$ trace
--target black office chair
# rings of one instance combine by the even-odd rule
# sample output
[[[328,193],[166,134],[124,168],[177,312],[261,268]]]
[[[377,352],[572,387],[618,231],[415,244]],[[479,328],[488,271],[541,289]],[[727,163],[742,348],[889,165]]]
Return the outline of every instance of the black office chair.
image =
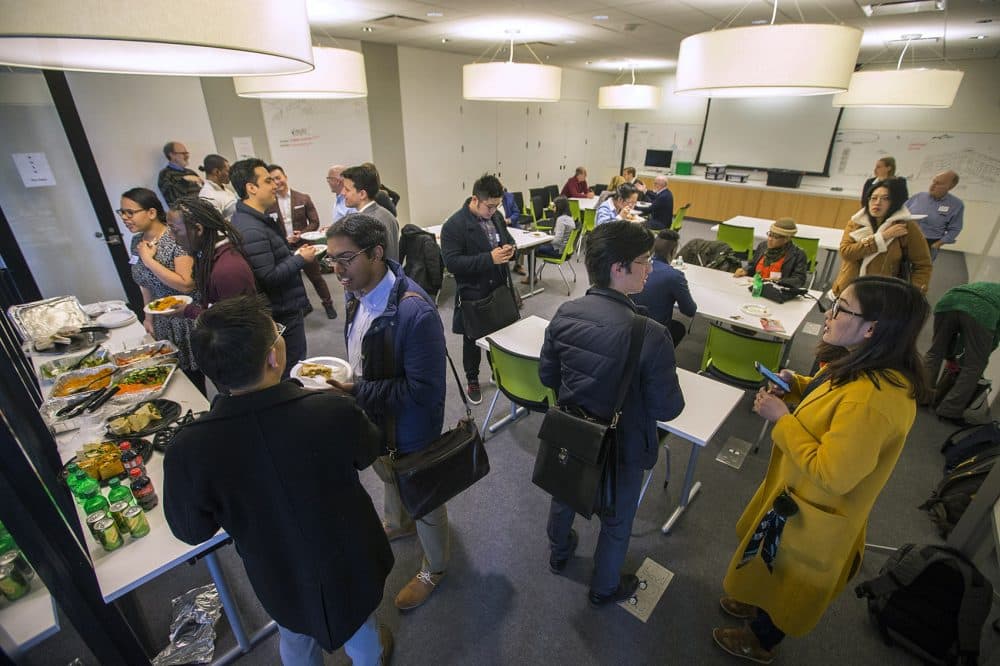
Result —
[[[523,193],[518,191],[512,193],[514,199],[514,203],[522,214],[525,210]]]
[[[547,209],[547,205],[544,195],[532,196],[532,208],[535,218],[536,225],[547,227],[552,227],[552,222],[549,218],[551,214]]]
[[[549,201],[549,193],[546,187],[539,188],[529,188],[529,195],[532,202],[532,207],[536,206],[536,199],[540,197],[543,204],[541,208],[534,210],[537,218],[539,215],[539,211],[548,205]]]
[[[556,185],[548,185],[545,189],[547,190],[548,196],[548,200],[546,205],[551,202],[560,195],[560,188]]]
[[[607,189],[607,184],[597,184],[592,186],[592,190],[595,196],[598,196]]]

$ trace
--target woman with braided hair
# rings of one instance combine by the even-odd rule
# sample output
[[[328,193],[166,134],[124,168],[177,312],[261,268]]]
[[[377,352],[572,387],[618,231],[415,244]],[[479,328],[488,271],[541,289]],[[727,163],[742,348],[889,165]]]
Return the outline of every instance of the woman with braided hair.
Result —
[[[193,302],[182,309],[168,313],[194,320],[205,309],[219,301],[238,296],[257,294],[258,290],[253,273],[242,249],[242,239],[239,233],[222,215],[210,200],[193,197],[183,197],[175,201],[167,216],[167,223],[176,241],[195,258],[194,275],[197,293],[201,295],[201,302]]]

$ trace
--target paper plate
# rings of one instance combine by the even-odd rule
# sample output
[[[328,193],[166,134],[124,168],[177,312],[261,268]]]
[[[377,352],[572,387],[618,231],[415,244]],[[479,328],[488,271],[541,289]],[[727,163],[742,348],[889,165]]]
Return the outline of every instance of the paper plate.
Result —
[[[741,305],[740,310],[745,314],[756,317],[766,317],[770,315],[770,312],[767,306],[759,304],[755,304],[754,303]]]
[[[341,382],[349,382],[352,374],[351,368],[348,362],[342,359],[335,357],[322,356],[310,358],[296,364],[291,371],[290,376],[301,381],[304,387],[315,389],[332,389],[324,377],[304,377],[300,376],[303,364],[308,363],[326,366],[332,369],[332,378]]]
[[[318,258],[328,251],[326,246],[314,245],[315,251],[314,256]]]
[[[316,231],[308,231],[300,234],[300,238],[308,242],[325,241],[326,237],[324,232]]]
[[[98,316],[94,321],[99,325],[111,329],[123,327],[136,321],[137,317],[133,312],[124,310],[111,310]]]
[[[176,308],[161,310],[151,309],[151,306],[158,301],[163,299],[156,299],[145,306],[144,312],[151,314],[162,314],[175,311],[174,310],[182,308],[193,301],[192,297],[187,295],[180,294],[178,295],[172,295],[172,297],[182,302]]]

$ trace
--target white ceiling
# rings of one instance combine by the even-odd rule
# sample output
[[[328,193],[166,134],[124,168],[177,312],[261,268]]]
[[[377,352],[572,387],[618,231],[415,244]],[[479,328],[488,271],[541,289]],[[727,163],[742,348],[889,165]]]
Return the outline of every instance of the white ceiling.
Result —
[[[370,41],[433,49],[467,55],[472,60],[506,59],[509,47],[503,46],[507,31],[515,30],[515,59],[522,62],[534,61],[521,43],[528,41],[538,57],[548,64],[578,68],[617,71],[626,60],[637,61],[640,69],[673,70],[681,38],[715,28],[746,26],[758,20],[769,24],[774,5],[767,0],[542,0],[522,1],[484,0],[306,0],[313,32],[319,43],[330,44],[330,38]],[[912,34],[939,38],[936,43],[912,43],[904,61],[925,65],[969,58],[999,59],[1000,55],[1000,0],[947,0],[947,10],[888,16],[866,17],[860,6],[870,0],[779,0],[777,23],[811,22],[848,24],[865,30],[859,63],[883,67],[896,63],[903,45],[886,43]],[[438,11],[444,16],[428,16]]]

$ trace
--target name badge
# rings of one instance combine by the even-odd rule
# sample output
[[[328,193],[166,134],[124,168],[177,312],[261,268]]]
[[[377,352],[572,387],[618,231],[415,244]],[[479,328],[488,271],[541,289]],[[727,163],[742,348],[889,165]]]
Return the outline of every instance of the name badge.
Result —
[[[950,207],[946,205],[943,205],[938,207],[938,212],[941,213],[945,213],[949,212],[950,208]]]
[[[135,265],[139,263],[140,259],[138,255],[131,255],[129,259],[129,264],[131,265]]]
[[[270,213],[270,216],[274,222],[278,220],[278,213]]]

